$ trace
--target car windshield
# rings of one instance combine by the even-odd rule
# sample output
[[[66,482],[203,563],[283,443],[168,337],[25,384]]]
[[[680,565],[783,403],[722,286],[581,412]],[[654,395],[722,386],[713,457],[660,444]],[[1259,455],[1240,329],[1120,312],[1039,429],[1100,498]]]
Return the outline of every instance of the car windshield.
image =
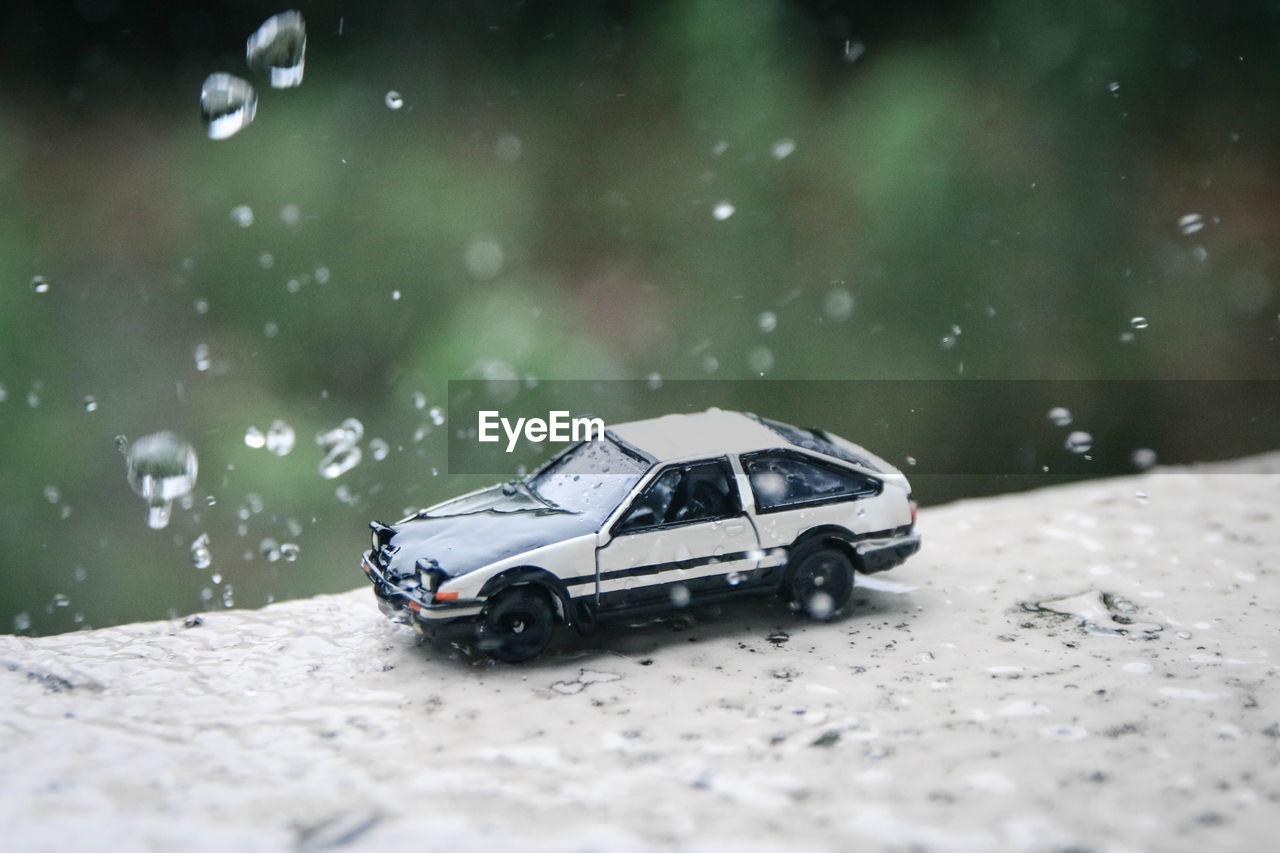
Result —
[[[539,498],[560,508],[588,515],[600,522],[622,501],[647,469],[648,465],[625,451],[609,438],[582,443],[568,450],[527,481],[529,487]]]

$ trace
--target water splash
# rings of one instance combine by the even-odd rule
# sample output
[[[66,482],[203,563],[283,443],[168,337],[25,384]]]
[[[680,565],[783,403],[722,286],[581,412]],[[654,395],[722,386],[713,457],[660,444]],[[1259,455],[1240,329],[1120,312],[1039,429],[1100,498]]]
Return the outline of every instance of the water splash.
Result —
[[[127,479],[132,489],[148,502],[148,525],[155,530],[168,526],[173,501],[188,494],[196,482],[198,463],[194,448],[174,432],[164,431],[141,437],[129,447],[126,457]]]
[[[316,435],[317,444],[328,451],[319,466],[320,473],[326,479],[334,479],[359,464],[363,455],[358,443],[363,436],[363,424],[355,418],[347,418],[336,428]]]
[[[271,86],[278,89],[295,87],[301,84],[304,75],[306,41],[305,22],[300,12],[291,10],[271,16],[246,41],[246,61],[249,67],[258,73],[269,73]]]
[[[229,138],[250,124],[256,115],[257,97],[252,85],[243,79],[230,74],[219,72],[208,76],[202,85],[200,100],[202,116],[209,138],[217,140]]]

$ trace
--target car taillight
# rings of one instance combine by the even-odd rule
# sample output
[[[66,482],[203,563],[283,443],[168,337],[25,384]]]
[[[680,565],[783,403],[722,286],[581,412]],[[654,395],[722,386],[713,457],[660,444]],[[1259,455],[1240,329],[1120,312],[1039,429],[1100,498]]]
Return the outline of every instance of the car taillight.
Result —
[[[914,526],[917,520],[918,508],[917,503],[914,499],[909,499],[909,504],[911,515],[911,522]]]

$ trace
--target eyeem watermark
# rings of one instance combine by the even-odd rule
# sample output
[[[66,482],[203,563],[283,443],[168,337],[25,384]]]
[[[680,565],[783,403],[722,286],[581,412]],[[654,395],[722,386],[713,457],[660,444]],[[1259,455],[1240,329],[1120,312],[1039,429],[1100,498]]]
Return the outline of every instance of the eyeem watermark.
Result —
[[[550,411],[547,418],[519,418],[513,423],[495,410],[480,410],[478,414],[478,441],[483,442],[499,442],[501,438],[497,431],[500,426],[507,439],[506,453],[513,452],[521,435],[530,443],[540,443],[544,441],[560,442],[600,440],[604,438],[605,426],[603,418],[572,418],[567,410]]]

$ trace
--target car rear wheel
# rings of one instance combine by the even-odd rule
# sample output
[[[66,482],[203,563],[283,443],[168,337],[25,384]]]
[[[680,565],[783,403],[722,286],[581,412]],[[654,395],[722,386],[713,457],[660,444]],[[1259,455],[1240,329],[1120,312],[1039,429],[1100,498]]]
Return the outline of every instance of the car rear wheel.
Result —
[[[537,657],[549,645],[554,629],[555,614],[547,596],[539,590],[526,586],[520,586],[501,592],[487,605],[480,617],[478,645],[480,649],[498,660],[509,662],[521,662]]]
[[[813,618],[821,620],[829,619],[849,601],[854,583],[853,566],[848,556],[840,550],[818,543],[798,547],[790,559],[783,586],[783,593],[796,607]]]

